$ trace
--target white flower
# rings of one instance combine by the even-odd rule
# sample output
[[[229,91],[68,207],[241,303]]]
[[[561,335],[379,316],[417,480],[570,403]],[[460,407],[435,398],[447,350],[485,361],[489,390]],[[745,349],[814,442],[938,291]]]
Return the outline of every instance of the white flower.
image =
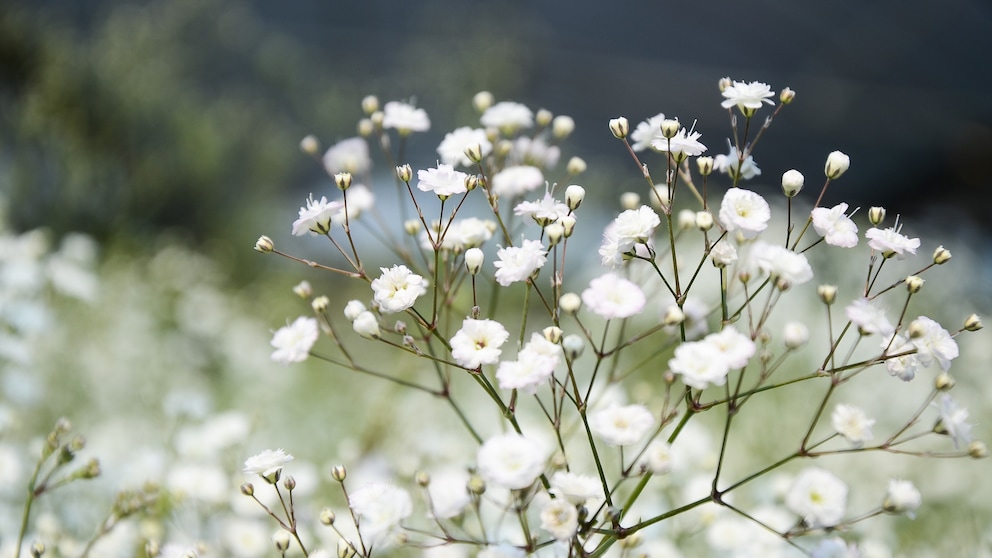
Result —
[[[830,179],[835,179],[840,177],[850,167],[850,160],[849,156],[839,151],[832,151],[828,156],[824,167],[825,176]]]
[[[775,244],[770,244],[763,241],[757,241],[752,248],[750,254],[751,259],[758,269],[768,274],[777,281],[784,281],[793,286],[809,282],[813,277],[813,271],[804,254],[794,252],[783,246]]]
[[[346,305],[343,312],[345,317],[350,321],[354,321],[358,316],[358,315],[367,310],[364,304],[358,300],[350,300]]]
[[[946,329],[934,320],[924,316],[920,316],[910,324],[910,330],[913,334],[909,340],[917,350],[917,355],[920,361],[925,367],[936,361],[942,370],[947,371],[951,365],[951,361],[959,356],[959,349],[957,344]]]
[[[374,291],[374,298],[384,313],[395,313],[403,311],[413,306],[418,297],[426,293],[426,280],[422,277],[413,273],[404,265],[395,265],[389,269],[380,268],[381,273],[380,277],[372,281],[371,286]]]
[[[293,456],[284,452],[281,448],[274,450],[265,450],[260,453],[250,457],[244,462],[243,473],[251,475],[259,475],[267,480],[278,474],[283,469],[284,465],[293,460]]]
[[[638,285],[613,273],[608,273],[590,281],[589,287],[582,292],[581,296],[583,303],[589,310],[606,319],[625,318],[638,314],[643,310],[646,303],[646,296]]]
[[[887,357],[885,361],[885,365],[889,374],[902,380],[907,382],[913,379],[917,371],[923,366],[918,355],[914,352],[916,349],[914,345],[909,343],[903,336],[897,334],[893,334],[888,336],[884,336],[880,344],[885,351],[885,355],[894,355],[902,353],[910,353],[895,357]]]
[[[714,356],[715,351],[712,345],[704,341],[684,342],[675,349],[674,358],[670,359],[668,365],[672,372],[681,375],[683,383],[688,386],[699,389],[704,389],[710,385],[723,385],[729,372],[729,364],[722,358]]]
[[[323,156],[323,165],[328,174],[332,176],[342,172],[348,172],[354,175],[364,174],[370,170],[371,162],[367,141],[360,137],[353,137],[339,142],[328,149]]]
[[[270,344],[277,349],[271,355],[272,360],[285,364],[296,362],[301,362],[307,358],[310,350],[318,338],[319,332],[317,319],[309,317],[298,317],[293,323],[281,328],[274,333]]]
[[[653,139],[650,146],[657,151],[670,152],[674,155],[697,156],[706,151],[708,149],[697,139],[702,136],[700,132],[688,131],[682,127],[675,136],[670,139],[662,137]]]
[[[513,147],[508,157],[509,161],[514,164],[531,165],[543,168],[553,168],[557,163],[560,157],[560,148],[556,145],[549,145],[540,137],[532,138],[528,136],[520,136],[513,143]]]
[[[375,198],[372,192],[367,186],[360,184],[354,184],[346,191],[347,203],[347,216],[349,221],[353,221],[361,216],[361,214],[369,210],[374,206]],[[340,200],[342,206],[332,217],[332,223],[342,225],[345,221],[345,214],[344,199]]]
[[[228,517],[223,521],[220,535],[224,545],[231,554],[240,558],[260,558],[268,552],[270,547],[270,538],[265,534],[268,526],[261,521],[236,517]]]
[[[728,232],[740,231],[745,238],[753,238],[766,229],[771,215],[769,205],[761,196],[754,192],[739,188],[732,188],[724,195],[718,216],[721,223]]]
[[[355,318],[352,323],[354,331],[364,338],[369,339],[373,339],[379,337],[381,333],[380,330],[377,317],[371,311],[361,311]]]
[[[498,360],[501,353],[500,348],[509,336],[508,332],[499,322],[487,319],[480,320],[468,318],[464,320],[461,328],[450,341],[452,356],[457,363],[467,369],[476,369],[485,364],[495,364]]]
[[[661,475],[670,472],[672,468],[672,460],[671,445],[661,439],[650,442],[643,456],[644,464],[648,471],[656,475]]]
[[[481,149],[481,155],[486,158],[491,152],[493,147],[486,134],[485,130],[466,127],[458,128],[446,134],[436,151],[444,164],[451,165],[472,166],[472,162],[465,154],[466,149],[479,145]]]
[[[505,168],[493,176],[491,186],[492,192],[498,196],[509,197],[516,197],[532,191],[545,184],[544,176],[539,168],[529,165],[518,165]]]
[[[841,203],[830,209],[819,207],[812,210],[811,215],[814,228],[820,236],[824,237],[827,244],[840,247],[849,248],[856,246],[858,242],[858,230],[856,225],[846,214],[849,204]]]
[[[510,432],[491,437],[479,448],[476,461],[479,473],[488,484],[508,489],[523,489],[531,485],[543,472],[547,457],[546,450],[539,444],[517,433]]]
[[[634,404],[625,406],[612,406],[592,412],[588,418],[590,430],[607,444],[615,446],[623,446],[635,444],[644,438],[655,425],[655,417],[644,405]]]
[[[384,107],[382,124],[383,128],[388,129],[392,128],[399,130],[401,134],[411,132],[423,132],[429,130],[430,126],[430,121],[426,112],[422,108],[417,108],[410,104],[396,101],[389,101]]]
[[[959,406],[948,394],[942,393],[938,402],[931,403],[938,407],[939,419],[933,431],[950,436],[953,440],[956,449],[971,442],[971,431],[972,425],[966,422],[969,416],[967,409]]]
[[[738,254],[736,249],[725,237],[711,247],[710,255],[715,265],[726,267],[730,266],[738,261]]]
[[[534,332],[531,339],[518,354],[516,361],[502,361],[497,370],[496,376],[501,389],[518,389],[530,394],[536,393],[537,388],[545,382],[553,373],[560,360],[562,353],[560,346],[548,341],[540,334]]]
[[[569,215],[570,211],[567,205],[557,200],[547,191],[541,200],[530,202],[520,202],[514,209],[515,214],[521,216],[528,216],[535,220],[539,225],[544,226],[550,223],[559,221],[562,217]]]
[[[757,109],[761,107],[763,102],[769,105],[774,105],[774,102],[770,99],[775,93],[771,91],[769,85],[757,81],[748,83],[734,81],[732,85],[725,88],[721,94],[726,98],[721,103],[722,108],[730,108],[736,106],[740,107],[742,112],[746,109]]]
[[[650,147],[654,140],[665,140],[660,131],[661,122],[665,120],[664,114],[660,113],[639,123],[634,131],[630,133],[630,139],[633,140],[631,147],[634,151],[641,151]]]
[[[801,322],[795,321],[789,321],[783,327],[783,339],[787,348],[794,350],[803,346],[808,342],[810,335],[808,327]]]
[[[583,504],[590,500],[601,498],[603,494],[603,489],[599,479],[593,476],[562,471],[558,471],[553,474],[550,480],[551,487],[550,492],[557,497],[573,504]]]
[[[731,369],[744,368],[756,350],[756,345],[749,337],[741,333],[732,326],[727,326],[718,333],[709,334],[704,338],[704,342],[709,344],[726,363]]]
[[[541,528],[549,532],[557,541],[568,541],[575,535],[578,529],[578,512],[575,505],[561,499],[550,499],[545,504],[540,511]]]
[[[854,447],[860,447],[866,442],[873,438],[872,427],[875,423],[874,419],[869,418],[865,412],[859,408],[852,405],[838,404],[834,409],[831,416],[833,429],[840,434]]]
[[[314,200],[311,194],[307,201],[307,205],[299,210],[299,218],[293,223],[292,232],[293,236],[301,236],[309,231],[316,234],[326,234],[330,229],[330,224],[333,216],[339,211],[343,209],[343,202],[339,201],[329,202],[325,196],[318,200]]]
[[[439,519],[448,519],[458,516],[471,502],[471,498],[466,487],[469,480],[469,475],[461,469],[451,469],[439,473],[431,474],[430,483],[427,488],[430,496],[430,516]]]
[[[822,469],[810,467],[802,471],[794,481],[786,496],[786,506],[793,512],[801,516],[807,525],[814,527],[829,527],[839,524],[845,512],[848,488],[842,481],[832,474]]]
[[[506,133],[512,133],[518,129],[523,128],[528,128],[533,126],[533,113],[529,108],[522,104],[508,101],[502,101],[486,109],[481,116],[480,121],[483,126],[489,126],[499,128]]]
[[[642,205],[636,210],[627,210],[616,216],[614,232],[622,244],[644,244],[653,237],[655,228],[660,225],[660,219],[656,212],[646,205]]]
[[[520,247],[510,247],[500,248],[497,253],[499,260],[493,263],[497,269],[495,276],[497,283],[504,287],[516,282],[526,281],[545,264],[547,252],[539,240],[524,240]]]
[[[847,318],[864,334],[872,334],[877,333],[885,336],[892,335],[896,329],[889,321],[885,315],[884,310],[878,308],[870,301],[866,298],[860,298],[853,301],[845,310]]]
[[[406,491],[390,484],[374,482],[367,485],[348,495],[348,502],[351,509],[359,518],[363,535],[374,539],[388,534],[399,526],[400,522],[412,513],[412,500]]]
[[[895,479],[890,479],[887,493],[883,502],[883,509],[888,512],[893,513],[904,513],[911,518],[915,518],[915,512],[920,506],[922,502],[921,494],[911,481]]]
[[[916,238],[911,239],[901,234],[894,228],[881,229],[875,228],[871,228],[865,234],[869,245],[872,249],[880,251],[888,258],[892,255],[896,255],[897,259],[904,259],[906,253],[915,255],[920,245],[920,240]]]
[[[728,138],[729,153],[725,155],[721,154],[714,157],[714,168],[719,171],[732,177],[738,173],[738,165],[740,165],[739,173],[742,179],[749,180],[754,177],[760,175],[761,171],[750,154],[742,163],[740,159],[741,154],[738,148],[732,144]]]
[[[418,181],[417,188],[422,191],[427,192],[432,192],[440,197],[446,197],[457,194],[465,193],[467,189],[465,182],[468,175],[463,172],[455,170],[450,164],[440,163],[437,167],[418,171]]]

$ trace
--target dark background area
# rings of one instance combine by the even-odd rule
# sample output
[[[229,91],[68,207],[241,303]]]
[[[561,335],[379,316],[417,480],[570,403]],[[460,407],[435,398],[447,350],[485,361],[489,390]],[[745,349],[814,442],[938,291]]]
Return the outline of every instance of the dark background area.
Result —
[[[578,126],[565,151],[587,159],[591,171],[579,181],[603,200],[642,183],[624,151],[607,131],[608,118],[625,114],[633,124],[659,112],[697,123],[711,154],[724,153],[728,124],[716,83],[723,76],[796,89],[798,98],[775,123],[754,156],[764,173],[748,187],[773,191],[783,170],[798,168],[815,185],[827,153],[838,148],[852,157],[851,171],[832,186],[824,204],[848,201],[853,206],[885,205],[891,213],[984,233],[990,232],[988,162],[992,160],[992,7],[980,0],[919,1],[749,2],[578,1],[402,2],[183,0],[150,2],[9,0],[0,12],[0,185],[18,229],[46,226],[57,232],[82,229],[108,242],[138,245],[166,231],[240,261],[259,232],[288,227],[300,198],[331,184],[319,169],[298,152],[300,137],[315,132],[326,145],[354,134],[361,96],[376,93],[382,100],[415,98],[432,118],[432,131],[416,138],[409,159],[415,166],[435,160],[434,149],[448,129],[478,122],[468,100],[479,90],[574,117]]]

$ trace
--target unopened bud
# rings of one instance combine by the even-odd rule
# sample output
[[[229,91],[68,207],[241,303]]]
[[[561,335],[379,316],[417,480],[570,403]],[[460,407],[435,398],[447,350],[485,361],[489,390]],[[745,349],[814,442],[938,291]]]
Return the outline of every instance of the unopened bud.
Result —
[[[470,174],[466,176],[464,182],[467,192],[473,191],[479,184],[480,182],[480,176],[475,174]]]
[[[401,320],[397,320],[394,324],[393,329],[394,332],[401,335],[405,335],[407,330],[407,326],[405,322]]]
[[[974,441],[968,444],[968,452],[971,457],[977,459],[982,459],[988,457],[988,451],[985,443],[981,441]]]
[[[542,334],[546,340],[552,343],[557,344],[562,340],[563,331],[558,327],[554,326],[550,326],[542,329]]]
[[[318,313],[322,313],[326,311],[329,305],[330,301],[327,296],[321,296],[314,298],[311,304],[313,310]]]
[[[370,115],[374,113],[379,110],[379,101],[377,97],[373,95],[368,95],[362,99],[361,106],[363,111],[366,115]]]
[[[319,152],[320,148],[320,141],[313,135],[308,135],[300,140],[300,148],[303,153],[313,156]]]
[[[566,238],[571,237],[575,227],[576,221],[575,216],[567,215],[560,218],[558,222],[562,226],[564,231],[564,235]]]
[[[789,350],[795,350],[802,347],[808,342],[810,334],[806,325],[800,322],[793,321],[785,324],[783,331],[783,337],[785,345]]]
[[[513,142],[504,138],[495,144],[494,151],[499,157],[504,157],[508,155],[513,149]]]
[[[572,334],[565,336],[562,340],[562,344],[565,355],[571,361],[578,359],[584,351],[585,343],[582,337],[576,334]]]
[[[709,156],[702,156],[697,158],[697,164],[700,175],[705,176],[711,174],[714,166],[714,158]]]
[[[787,105],[791,103],[794,99],[796,95],[795,91],[788,87],[785,88],[780,91],[780,101],[783,105]]]
[[[793,197],[800,192],[804,185],[804,175],[797,170],[791,169],[782,174],[782,185],[783,193],[788,197]]]
[[[620,201],[621,207],[625,210],[637,209],[640,205],[640,195],[634,192],[624,192],[620,197]]]
[[[358,300],[350,300],[345,306],[343,313],[346,318],[347,319],[352,322],[358,317],[358,315],[367,310],[364,304]]]
[[[478,248],[471,248],[465,251],[464,257],[466,268],[469,274],[474,275],[478,274],[484,262],[484,252]]]
[[[396,167],[396,175],[401,182],[408,183],[412,178],[412,167],[408,164],[404,164]]]
[[[383,122],[384,118],[384,114],[382,110],[378,110],[368,116],[373,125],[377,129],[381,129]]]
[[[577,156],[572,156],[569,160],[566,165],[566,170],[569,175],[574,176],[582,173],[587,170],[587,165],[585,161],[581,158]]]
[[[283,481],[284,488],[290,491],[295,490],[296,486],[296,480],[291,476],[287,476]]]
[[[719,89],[721,93],[733,84],[733,83],[730,77],[724,77],[719,80],[718,85]]]
[[[673,326],[684,322],[686,317],[684,311],[676,305],[672,305],[666,309],[665,314],[664,312],[662,323],[666,326]]]
[[[977,331],[983,328],[981,320],[977,314],[972,314],[966,318],[964,322],[964,329],[972,332]]]
[[[363,118],[357,123],[356,130],[359,136],[367,138],[373,134],[375,129],[375,126],[371,119]]]
[[[699,211],[695,213],[695,226],[703,231],[709,231],[714,225],[714,220],[712,214],[708,211]]]
[[[833,151],[828,155],[825,166],[825,174],[828,179],[838,179],[843,173],[847,171],[850,165],[850,160],[849,156],[839,151]]]
[[[342,172],[334,175],[334,179],[335,183],[339,189],[343,191],[348,189],[351,185],[353,180],[351,173],[347,172]]]
[[[331,478],[338,482],[342,482],[346,479],[347,475],[347,471],[344,465],[336,465],[331,468]]]
[[[253,496],[254,492],[254,488],[252,484],[245,482],[240,487],[240,491],[243,495],[248,496]]]
[[[535,121],[538,126],[543,127],[548,126],[551,122],[553,117],[553,113],[547,109],[541,108],[536,112],[535,117]]]
[[[494,102],[494,95],[488,91],[480,91],[474,95],[472,102],[474,108],[480,113],[491,107]]]
[[[31,555],[35,558],[39,558],[44,555],[46,551],[46,547],[43,543],[39,541],[35,541],[31,547]]]
[[[936,248],[933,254],[933,260],[935,264],[940,265],[945,263],[950,260],[952,256],[950,251],[945,248],[941,245]]]
[[[561,295],[559,299],[559,306],[562,311],[568,314],[575,314],[581,308],[581,299],[578,294],[569,292]]]
[[[609,128],[613,135],[618,139],[626,138],[629,133],[629,121],[624,117],[618,117],[610,120],[609,123]]]
[[[823,303],[830,305],[835,301],[837,291],[837,287],[832,285],[821,285],[817,287],[817,293]]]
[[[870,223],[876,226],[880,225],[885,220],[886,212],[885,208],[876,206],[869,209],[868,214]]]
[[[572,184],[565,189],[565,198],[566,204],[570,210],[574,211],[578,209],[584,199],[585,193],[585,189],[581,186]]]
[[[357,553],[357,551],[352,543],[345,539],[339,539],[336,548],[336,554],[337,558],[353,558]]]
[[[480,143],[474,143],[465,148],[464,155],[473,163],[477,164],[481,162],[483,158],[482,147]]]
[[[421,229],[421,221],[417,219],[410,219],[405,221],[403,226],[405,231],[407,235],[413,236],[419,233]]]
[[[259,237],[259,238],[256,242],[254,249],[261,253],[271,253],[274,249],[274,243],[270,237],[264,235]]]
[[[552,120],[552,133],[555,138],[559,139],[563,139],[569,136],[574,131],[575,125],[574,119],[572,117],[564,115],[559,115]]]
[[[674,137],[678,132],[681,127],[679,120],[670,119],[666,119],[661,122],[660,128],[663,137],[670,139]]]
[[[376,316],[370,311],[364,311],[359,314],[352,323],[353,330],[362,337],[368,339],[376,339],[380,337],[381,333]]]
[[[468,491],[470,493],[478,496],[484,494],[486,490],[486,485],[484,480],[480,476],[476,475],[472,475],[469,479],[467,483],[466,488]]]
[[[564,236],[565,232],[564,226],[559,223],[552,223],[545,226],[544,229],[549,241],[549,246],[556,246]]]
[[[427,487],[430,483],[430,475],[425,471],[418,471],[415,475],[415,481],[419,487]]]
[[[905,281],[908,291],[912,294],[918,293],[922,287],[925,282],[925,280],[918,276],[914,275],[911,275],[906,277]]]
[[[319,519],[320,523],[326,526],[333,525],[336,519],[335,513],[329,508],[323,508],[319,514]]]
[[[290,533],[284,530],[280,529],[273,534],[273,542],[276,548],[280,552],[284,552],[289,548],[290,542]]]
[[[939,391],[948,391],[956,385],[956,381],[946,372],[941,372],[936,376],[935,381],[935,388]]]

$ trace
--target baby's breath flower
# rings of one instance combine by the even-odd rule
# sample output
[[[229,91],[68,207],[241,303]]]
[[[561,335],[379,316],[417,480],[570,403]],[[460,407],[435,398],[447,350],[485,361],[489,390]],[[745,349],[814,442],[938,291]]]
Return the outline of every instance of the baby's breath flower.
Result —
[[[729,151],[727,155],[721,154],[715,157],[713,167],[720,172],[735,178],[739,173],[741,179],[748,180],[762,173],[750,153],[744,160],[742,164],[740,160],[741,154],[737,147],[731,144],[730,139],[727,140]]]
[[[430,121],[426,112],[421,108],[417,108],[410,104],[396,101],[389,101],[384,107],[382,125],[384,129],[396,129],[402,134],[407,134],[411,132],[424,132],[430,130]]]
[[[521,246],[500,248],[497,253],[499,260],[493,263],[497,269],[495,276],[497,283],[505,287],[513,283],[525,281],[544,265],[547,259],[547,252],[539,240],[524,240]]]
[[[846,214],[848,204],[842,202],[830,209],[819,207],[812,210],[811,215],[813,226],[817,233],[824,238],[827,244],[834,246],[848,248],[856,246],[858,242],[858,233],[857,226]]]
[[[339,142],[329,148],[324,154],[322,159],[323,165],[327,173],[332,176],[338,173],[347,172],[357,175],[362,175],[368,172],[371,166],[371,161],[367,141],[361,137],[353,137]]]
[[[334,214],[344,207],[343,202],[339,201],[329,202],[326,197],[321,197],[320,200],[314,200],[312,194],[307,200],[307,205],[299,210],[299,218],[293,223],[292,232],[293,236],[301,236],[309,232],[316,234],[325,234],[329,232],[331,220]]]
[[[277,482],[279,474],[285,465],[293,460],[293,456],[284,452],[281,448],[274,450],[265,450],[248,458],[244,463],[243,473],[251,475],[258,475],[271,483]]]
[[[842,481],[832,474],[822,469],[816,468],[807,468],[796,478],[786,497],[786,504],[789,509],[801,517],[808,526],[815,527],[829,527],[839,524],[845,512],[848,488]]]
[[[543,472],[547,458],[546,450],[538,443],[519,434],[512,432],[494,436],[485,441],[478,451],[476,461],[479,473],[488,484],[509,489],[524,489],[531,485]]]
[[[655,425],[654,415],[643,405],[634,404],[625,406],[612,406],[592,412],[588,416],[589,426],[592,433],[609,445],[618,446],[632,445],[641,441]]]
[[[384,313],[394,313],[403,311],[413,306],[418,297],[426,293],[427,281],[422,277],[413,273],[404,265],[395,265],[391,268],[380,268],[381,276],[371,282],[371,286],[374,292],[374,298]]]
[[[863,410],[852,405],[839,404],[835,407],[831,417],[834,430],[840,434],[854,447],[860,447],[866,442],[872,440],[872,430],[875,420],[868,417]]]
[[[520,165],[505,168],[492,177],[491,189],[495,195],[507,197],[516,197],[536,189],[545,183],[543,174],[539,168],[529,165]]]
[[[665,119],[664,114],[660,113],[638,124],[633,132],[630,133],[630,138],[633,142],[630,147],[637,152],[642,151],[652,146],[654,140],[662,140],[666,139],[661,135],[661,124]]]
[[[520,128],[530,128],[534,125],[533,113],[529,108],[522,104],[508,101],[503,101],[486,108],[481,116],[480,121],[483,126],[499,128],[504,134],[511,135]]]
[[[299,317],[293,323],[281,328],[274,333],[270,344],[276,349],[271,356],[272,360],[285,364],[304,361],[308,357],[310,349],[319,337],[319,332],[317,319],[308,317]]]
[[[804,185],[804,177],[802,173],[794,169],[792,169],[782,174],[782,188],[785,195],[790,198],[796,196],[802,189]]]
[[[895,228],[880,229],[876,228],[871,228],[865,233],[865,237],[869,240],[868,245],[873,249],[882,252],[885,257],[890,257],[894,255],[899,259],[904,259],[906,253],[915,255],[921,241],[917,238],[910,238],[902,234]]]
[[[456,170],[449,164],[441,163],[435,168],[431,168],[424,170],[419,170],[417,174],[418,178],[417,188],[422,191],[427,192],[432,192],[441,198],[445,198],[449,196],[466,192],[466,182],[467,174]]]
[[[561,499],[549,499],[542,508],[540,514],[541,524],[541,528],[549,532],[557,541],[568,541],[575,535],[579,527],[578,520],[578,513],[575,505]]]
[[[479,368],[482,364],[495,364],[499,359],[501,352],[500,348],[509,337],[509,333],[499,322],[492,320],[465,319],[461,328],[450,341],[452,358],[461,366],[470,370]]]
[[[740,231],[747,238],[753,238],[766,229],[771,216],[770,209],[766,201],[757,193],[739,188],[732,188],[725,194],[720,207],[719,218],[721,223],[728,232]]]
[[[443,140],[436,150],[444,165],[454,165],[469,166],[487,156],[492,152],[493,146],[483,129],[474,129],[466,126],[458,128],[446,134]],[[479,156],[474,162],[466,153],[469,148],[476,149]]]
[[[638,314],[643,310],[646,303],[646,297],[638,285],[613,273],[608,273],[591,281],[589,287],[582,294],[582,301],[588,309],[606,319],[625,318]]]
[[[834,151],[829,154],[825,164],[825,174],[827,178],[832,179],[838,178],[850,167],[850,158],[845,154],[839,151]]]
[[[774,105],[774,102],[770,99],[775,93],[771,90],[769,85],[757,81],[748,83],[734,81],[732,85],[723,89],[722,94],[726,99],[720,104],[724,108],[730,108],[736,106],[747,116],[751,116],[763,104]]]
[[[891,513],[904,513],[911,518],[915,518],[915,512],[921,505],[921,495],[913,483],[907,480],[891,479],[888,485],[888,490],[882,506],[885,511]]]

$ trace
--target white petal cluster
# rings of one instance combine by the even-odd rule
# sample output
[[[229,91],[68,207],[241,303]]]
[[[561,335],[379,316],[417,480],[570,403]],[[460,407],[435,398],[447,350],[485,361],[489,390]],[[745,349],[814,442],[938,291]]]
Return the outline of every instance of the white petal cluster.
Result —
[[[575,535],[578,529],[578,512],[576,506],[563,499],[549,499],[542,508],[540,514],[541,528],[548,532],[558,541],[568,541]]]
[[[846,509],[846,505],[848,489],[845,483],[829,472],[819,468],[811,467],[802,471],[794,481],[786,496],[786,506],[793,512],[802,517],[807,525],[815,527],[830,527],[838,524],[842,519]]]
[[[553,474],[550,480],[551,487],[550,492],[558,498],[563,499],[573,504],[584,504],[589,501],[603,497],[603,490],[601,482],[594,476],[562,471],[558,471]]]
[[[614,405],[590,413],[588,417],[589,427],[592,433],[609,445],[618,446],[625,446],[635,444],[642,440],[655,425],[654,415],[643,405],[634,404],[623,406]]]
[[[891,513],[904,513],[911,518],[915,517],[915,512],[920,506],[922,502],[921,494],[911,481],[896,479],[892,479],[889,481],[887,493],[883,502],[883,509]]]
[[[894,255],[899,259],[904,259],[906,254],[910,254],[915,255],[921,241],[917,238],[910,238],[900,233],[894,228],[881,229],[875,228],[871,228],[865,233],[869,246],[873,249],[881,252],[887,257]]]
[[[522,136],[514,140],[512,149],[508,157],[510,163],[521,165],[532,165],[540,168],[549,169],[555,167],[560,159],[561,151],[557,145],[550,145],[540,136],[533,138],[529,136]]]
[[[459,165],[465,167],[472,166],[472,162],[465,153],[467,149],[476,145],[480,145],[480,153],[484,158],[492,152],[493,146],[484,129],[475,129],[466,126],[458,128],[446,134],[438,148],[437,152],[442,162],[448,165]]]
[[[547,191],[543,198],[539,200],[530,202],[520,202],[514,209],[514,213],[519,216],[529,216],[540,224],[544,225],[550,223],[559,221],[562,217],[569,215],[570,211],[567,205],[557,200]]]
[[[543,472],[547,456],[546,449],[536,442],[514,432],[510,432],[491,437],[478,449],[476,461],[478,472],[488,484],[508,489],[523,489],[531,485]]]
[[[283,327],[274,332],[271,344],[276,350],[270,355],[273,361],[285,364],[296,362],[301,362],[307,358],[310,350],[319,337],[319,332],[317,319],[309,317],[298,317],[293,323]]]
[[[430,499],[430,516],[439,519],[447,519],[459,516],[471,502],[471,498],[466,488],[470,476],[462,469],[451,469],[432,474],[428,488]]]
[[[756,350],[756,344],[747,336],[742,334],[732,327],[728,327],[717,333],[709,334],[701,340],[683,343],[676,348],[674,355],[668,365],[672,372],[681,376],[684,383],[688,386],[699,389],[704,389],[710,385],[723,385],[730,370],[746,367]]]
[[[498,261],[493,263],[497,269],[495,276],[497,283],[505,287],[517,282],[526,281],[547,262],[547,252],[539,240],[524,240],[520,246],[500,248],[497,253]]]
[[[533,333],[530,341],[519,352],[516,360],[500,362],[496,375],[501,389],[518,389],[529,394],[534,394],[540,386],[544,384],[553,373],[562,358],[562,351],[560,346],[548,341],[540,334]]]
[[[732,188],[724,195],[718,215],[720,222],[728,232],[735,232],[739,231],[744,238],[753,238],[766,229],[771,216],[770,207],[763,197],[752,191],[739,188]]]
[[[274,450],[265,450],[248,458],[244,463],[243,473],[251,475],[258,475],[262,477],[268,477],[282,470],[285,465],[293,460],[293,456],[284,452],[281,448]]]
[[[410,104],[396,101],[389,101],[384,107],[382,125],[384,129],[398,129],[401,133],[412,132],[424,132],[430,130],[430,121],[426,112],[421,108],[417,108]]]
[[[656,212],[645,204],[636,209],[626,210],[618,215],[615,220],[615,227],[614,231],[620,243],[625,245],[644,244],[653,237],[655,228],[660,225],[660,219]]]
[[[713,167],[720,172],[732,176],[736,175],[739,169],[740,177],[745,180],[749,180],[762,173],[750,153],[742,163],[740,160],[741,154],[739,149],[728,141],[729,151],[726,155],[722,154],[718,155],[714,158],[714,163]]]
[[[412,499],[405,490],[387,483],[373,482],[349,494],[348,499],[350,508],[360,519],[361,530],[364,536],[374,539],[380,539],[389,534],[399,526],[400,522],[412,513]]]
[[[664,140],[660,129],[661,123],[665,120],[665,116],[662,112],[638,124],[634,131],[630,133],[630,138],[632,142],[631,148],[635,151],[642,151],[652,146],[652,142],[656,140]]]
[[[907,382],[913,379],[918,371],[923,365],[918,355],[914,352],[917,348],[903,336],[898,334],[883,336],[880,345],[885,351],[886,355],[902,355],[900,356],[887,356],[885,362],[886,368],[890,375]]]
[[[468,369],[476,369],[485,364],[495,364],[499,359],[501,352],[500,348],[510,335],[501,323],[493,320],[485,319],[480,320],[468,318],[464,320],[462,327],[450,341],[452,357],[460,365]]]
[[[938,401],[932,404],[937,406],[939,415],[938,424],[934,429],[951,437],[956,448],[968,445],[972,439],[971,431],[972,425],[968,422],[969,414],[966,408],[962,407],[947,393],[943,393]]]
[[[422,191],[427,192],[432,192],[440,197],[446,197],[467,192],[466,180],[468,176],[466,173],[456,170],[449,164],[441,163],[435,168],[418,170],[418,181],[417,188]]]
[[[638,285],[613,273],[608,273],[590,281],[589,287],[582,292],[581,296],[583,303],[587,309],[606,319],[625,318],[639,314],[644,308],[646,304],[646,296]]]
[[[724,89],[722,94],[726,99],[720,103],[723,108],[731,108],[735,106],[750,109],[757,109],[761,107],[763,103],[770,105],[774,105],[774,103],[770,98],[774,96],[775,92],[771,90],[768,84],[755,81],[749,83],[734,81],[732,85]]]
[[[921,363],[925,366],[930,366],[933,362],[937,363],[942,370],[947,371],[951,365],[951,361],[959,356],[959,349],[957,344],[946,329],[934,320],[924,316],[920,316],[912,322],[911,329],[914,333],[910,341],[917,350],[917,355]]]
[[[372,281],[371,286],[374,292],[374,298],[384,313],[394,313],[401,312],[413,306],[417,298],[426,293],[427,282],[422,276],[415,274],[404,265],[395,265],[390,268],[380,268],[381,273],[380,277]]]
[[[847,248],[855,247],[859,241],[857,225],[846,214],[849,204],[841,203],[831,209],[819,207],[812,210],[811,215],[814,229],[829,245]]]
[[[459,253],[471,248],[482,246],[486,241],[490,240],[497,226],[495,221],[471,217],[463,219],[457,219],[448,225],[441,242],[441,249]],[[430,231],[421,231],[419,238],[421,247],[425,250],[432,250],[431,239],[436,239],[440,234],[439,225],[435,223]]]
[[[544,175],[538,167],[530,165],[517,165],[504,168],[493,176],[491,186],[492,192],[498,196],[505,197],[516,197],[532,191],[545,184]]]
[[[861,447],[866,442],[873,438],[872,427],[875,423],[863,410],[855,406],[846,404],[838,404],[834,409],[831,416],[832,425],[835,431],[840,434],[854,447]]]
[[[511,133],[521,128],[530,128],[533,124],[533,112],[526,106],[520,103],[508,101],[502,101],[486,109],[481,116],[480,121],[483,126],[499,128],[505,132],[509,131]]]
[[[335,224],[342,225],[345,221],[345,209],[347,209],[347,217],[349,221],[353,221],[357,219],[364,213],[372,209],[375,202],[375,197],[371,190],[366,186],[362,184],[354,184],[346,191],[347,203],[347,208],[344,207],[344,198],[338,201],[343,205],[332,217],[331,221]]]
[[[846,316],[854,325],[858,326],[860,332],[864,334],[880,334],[884,336],[893,335],[895,328],[885,315],[885,311],[875,306],[874,303],[865,298],[860,298],[855,300],[845,308]]]
[[[750,252],[750,257],[755,267],[777,281],[784,281],[793,286],[803,284],[813,279],[813,271],[805,255],[791,250],[781,245],[767,243],[759,240],[755,243]]]
[[[322,162],[325,169],[330,176],[343,172],[347,172],[356,175],[362,175],[368,172],[371,166],[371,160],[367,141],[360,137],[353,137],[341,141],[330,147],[323,155]]]
[[[301,236],[309,232],[316,234],[325,234],[329,231],[332,217],[344,207],[343,202],[339,201],[330,202],[323,196],[318,200],[314,200],[312,194],[307,200],[307,205],[299,210],[299,217],[292,225],[292,235]]]
[[[681,128],[675,136],[669,139],[664,137],[656,138],[651,142],[651,147],[658,151],[665,152],[669,152],[675,155],[698,156],[707,150],[707,147],[700,142],[701,133]]]

